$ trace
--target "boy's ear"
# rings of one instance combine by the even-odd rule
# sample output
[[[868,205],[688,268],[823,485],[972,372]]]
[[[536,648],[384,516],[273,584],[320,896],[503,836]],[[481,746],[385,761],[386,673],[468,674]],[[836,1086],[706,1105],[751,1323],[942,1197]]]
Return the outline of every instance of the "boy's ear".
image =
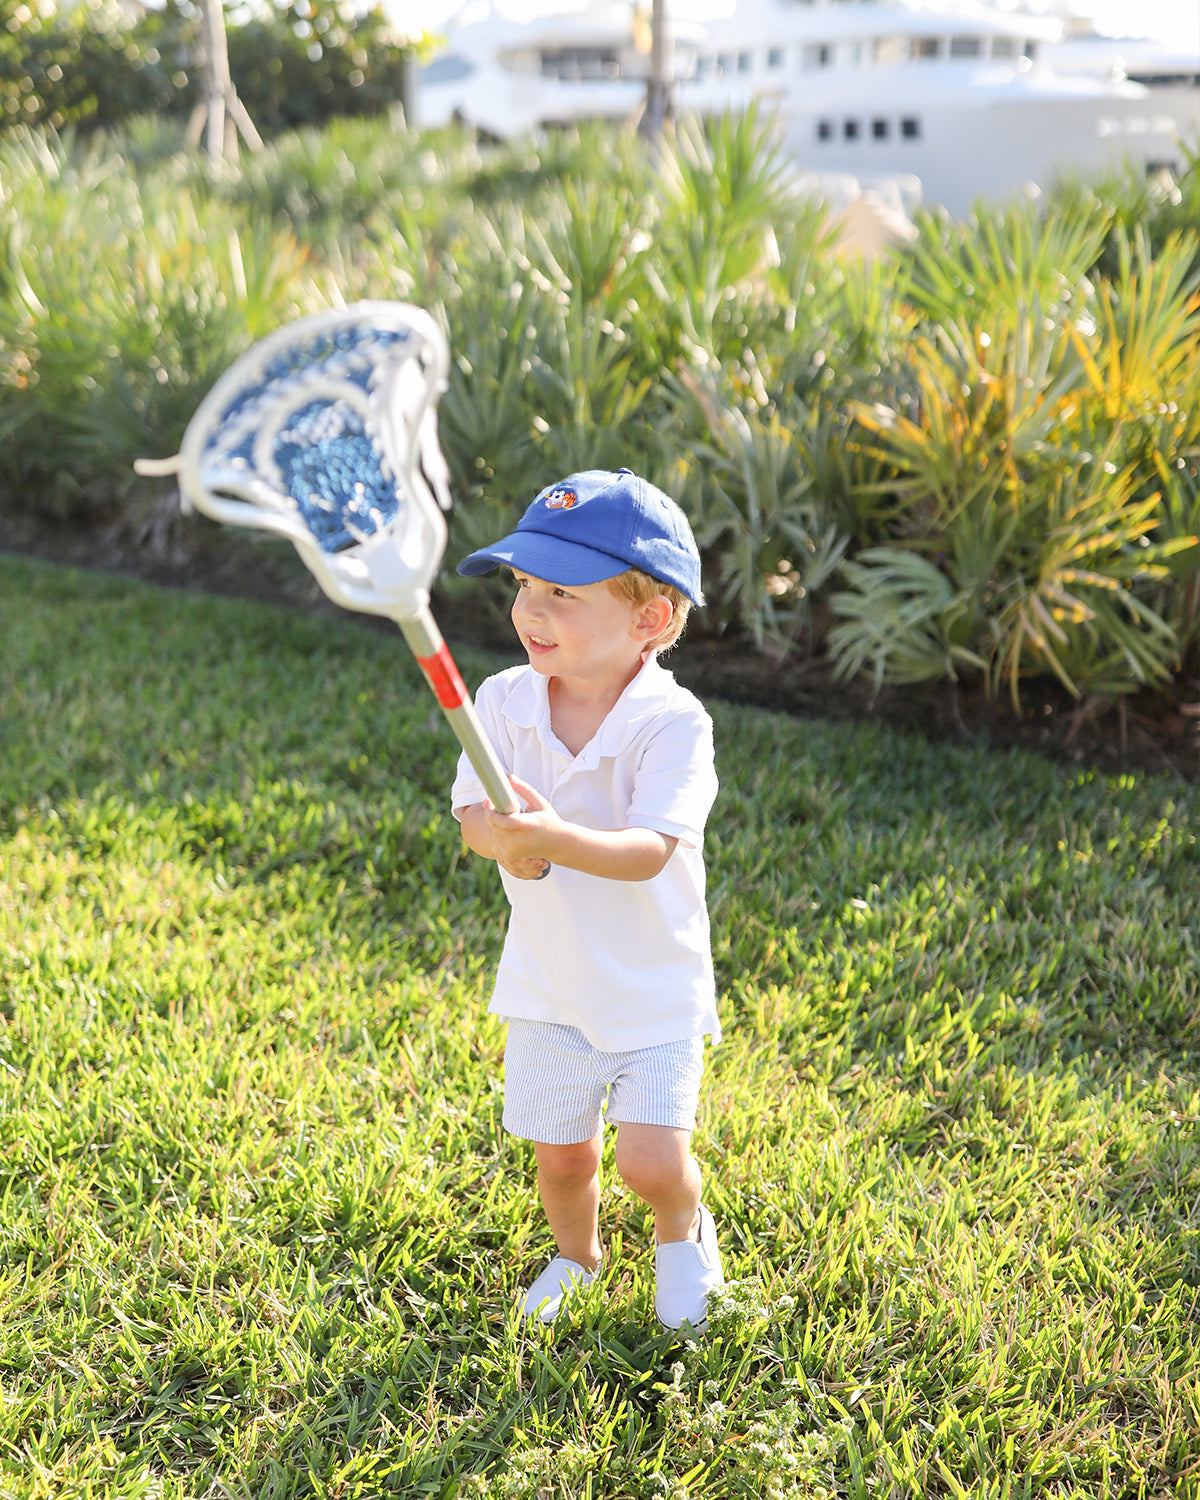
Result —
[[[670,600],[664,595],[658,595],[639,607],[634,616],[633,635],[644,644],[649,645],[668,628],[673,617],[673,607]]]

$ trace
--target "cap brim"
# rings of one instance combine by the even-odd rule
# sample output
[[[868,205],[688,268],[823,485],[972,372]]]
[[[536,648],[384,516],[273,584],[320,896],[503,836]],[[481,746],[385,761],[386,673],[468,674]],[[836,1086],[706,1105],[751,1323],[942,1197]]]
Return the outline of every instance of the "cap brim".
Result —
[[[609,554],[543,533],[526,530],[513,533],[488,547],[470,554],[457,565],[457,574],[470,577],[479,576],[505,566],[517,569],[539,579],[561,585],[578,586],[605,581],[628,570],[629,564]]]

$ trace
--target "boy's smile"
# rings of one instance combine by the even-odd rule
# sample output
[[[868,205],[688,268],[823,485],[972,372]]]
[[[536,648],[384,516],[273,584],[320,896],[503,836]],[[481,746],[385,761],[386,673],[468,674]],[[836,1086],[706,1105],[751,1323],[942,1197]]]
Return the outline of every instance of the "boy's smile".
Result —
[[[513,569],[517,592],[512,608],[512,620],[533,668],[544,675],[573,680],[578,687],[606,691],[619,681],[622,689],[638,670],[645,644],[634,633],[639,606],[613,592],[607,582],[570,586],[556,584]]]

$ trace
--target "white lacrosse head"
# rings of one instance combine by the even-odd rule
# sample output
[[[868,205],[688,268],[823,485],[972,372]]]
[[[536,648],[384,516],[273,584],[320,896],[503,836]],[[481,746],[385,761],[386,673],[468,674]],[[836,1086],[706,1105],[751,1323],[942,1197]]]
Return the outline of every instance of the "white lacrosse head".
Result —
[[[178,463],[182,503],[218,520],[289,537],[327,595],[347,608],[403,619],[426,607],[448,534],[442,512],[450,506],[447,466],[437,441],[436,402],[445,387],[449,356],[445,337],[426,311],[399,302],[362,302],[295,321],[263,339],[231,366],[202,401],[185,432]]]

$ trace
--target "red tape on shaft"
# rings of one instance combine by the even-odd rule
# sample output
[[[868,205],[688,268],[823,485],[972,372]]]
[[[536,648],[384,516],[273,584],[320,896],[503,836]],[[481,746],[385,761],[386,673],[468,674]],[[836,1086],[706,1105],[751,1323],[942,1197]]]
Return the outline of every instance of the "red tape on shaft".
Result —
[[[416,658],[429,684],[443,709],[451,710],[463,706],[469,699],[469,694],[446,644],[443,641],[435,655]]]

